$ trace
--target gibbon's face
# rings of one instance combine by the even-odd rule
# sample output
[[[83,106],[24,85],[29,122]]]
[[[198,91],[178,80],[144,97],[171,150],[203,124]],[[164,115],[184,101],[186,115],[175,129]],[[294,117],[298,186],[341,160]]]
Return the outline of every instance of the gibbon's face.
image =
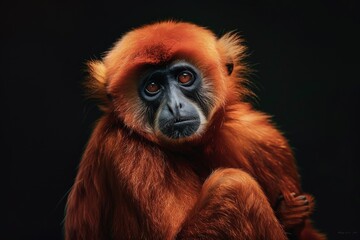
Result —
[[[113,111],[126,127],[151,141],[158,143],[197,143],[207,136],[207,131],[215,121],[215,114],[230,102],[237,101],[238,97],[246,92],[239,84],[242,80],[239,76],[245,68],[240,63],[243,51],[240,39],[235,35],[230,33],[218,38],[210,30],[188,23],[179,23],[170,21],[146,26],[130,31],[121,38],[101,61],[92,61],[89,65],[93,82],[89,83],[89,87],[94,95],[99,95],[104,102],[104,111]]]
[[[148,122],[152,127],[156,134],[169,139],[178,140],[185,139],[194,135],[198,135],[204,130],[212,103],[211,95],[205,91],[206,87],[201,72],[193,65],[183,60],[175,61],[165,66],[151,67],[141,79],[138,90],[140,98],[146,107],[146,115]]]

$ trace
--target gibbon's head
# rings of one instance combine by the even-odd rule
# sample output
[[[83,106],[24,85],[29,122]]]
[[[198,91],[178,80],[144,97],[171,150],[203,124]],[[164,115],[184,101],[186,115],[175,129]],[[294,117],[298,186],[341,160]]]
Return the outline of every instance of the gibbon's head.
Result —
[[[164,21],[143,26],[127,33],[120,39],[101,61],[89,61],[90,76],[88,86],[94,95],[103,100],[103,110],[107,112],[113,112],[126,126],[153,141],[180,142],[192,141],[202,137],[213,121],[213,116],[227,104],[239,100],[247,91],[241,84],[243,80],[241,76],[246,69],[242,61],[245,49],[241,44],[240,38],[235,33],[228,33],[218,39],[210,30],[187,22]]]

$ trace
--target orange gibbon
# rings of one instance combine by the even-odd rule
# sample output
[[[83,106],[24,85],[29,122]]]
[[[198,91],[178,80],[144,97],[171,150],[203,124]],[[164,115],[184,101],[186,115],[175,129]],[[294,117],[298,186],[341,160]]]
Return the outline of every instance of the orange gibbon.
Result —
[[[89,77],[86,85],[91,96],[98,99],[103,115],[97,123],[81,160],[76,179],[68,197],[64,226],[66,239],[201,239],[282,240],[290,237],[305,240],[322,240],[326,237],[313,228],[309,217],[314,208],[314,200],[312,196],[302,191],[298,172],[292,151],[287,141],[266,114],[255,110],[245,98],[252,92],[246,88],[246,74],[248,70],[244,61],[245,49],[239,36],[233,32],[218,37],[209,29],[188,22],[174,21],[162,21],[142,26],[127,33],[113,46],[103,59],[89,62]]]

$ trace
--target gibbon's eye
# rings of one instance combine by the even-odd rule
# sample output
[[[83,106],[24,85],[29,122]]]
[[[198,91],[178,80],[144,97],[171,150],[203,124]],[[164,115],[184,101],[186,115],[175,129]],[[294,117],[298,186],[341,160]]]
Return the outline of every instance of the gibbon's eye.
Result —
[[[154,95],[160,91],[160,86],[154,82],[150,82],[146,87],[145,89],[147,94],[148,93],[150,95]]]
[[[182,72],[177,76],[177,80],[182,84],[185,85],[189,85],[193,82],[194,78],[193,74],[190,72],[188,71],[184,71]]]

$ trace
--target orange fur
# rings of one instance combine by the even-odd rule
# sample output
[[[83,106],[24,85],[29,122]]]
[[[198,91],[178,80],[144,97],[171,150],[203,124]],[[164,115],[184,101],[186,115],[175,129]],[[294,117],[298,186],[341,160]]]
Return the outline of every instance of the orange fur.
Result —
[[[286,239],[285,231],[295,229],[300,239],[326,239],[312,228],[309,220],[303,220],[291,227],[278,220],[295,218],[298,222],[299,215],[293,208],[298,206],[293,194],[303,194],[294,158],[287,141],[273,125],[267,115],[256,111],[241,99],[250,92],[242,85],[245,81],[246,66],[242,61],[245,49],[237,35],[231,32],[218,39],[210,30],[190,23],[167,21],[143,26],[126,34],[116,43],[103,60],[89,63],[91,77],[87,86],[94,97],[102,100],[104,115],[98,122],[84,153],[74,185],[68,197],[65,221],[65,239],[260,239]],[[144,115],[145,107],[137,94],[138,80],[149,65],[162,65],[178,59],[189,61],[202,71],[206,91],[212,93],[214,101],[205,132],[180,141],[169,141],[159,138],[148,123]],[[233,73],[228,75],[225,66],[229,62],[235,63]],[[275,208],[280,195],[285,196],[278,214]]]

